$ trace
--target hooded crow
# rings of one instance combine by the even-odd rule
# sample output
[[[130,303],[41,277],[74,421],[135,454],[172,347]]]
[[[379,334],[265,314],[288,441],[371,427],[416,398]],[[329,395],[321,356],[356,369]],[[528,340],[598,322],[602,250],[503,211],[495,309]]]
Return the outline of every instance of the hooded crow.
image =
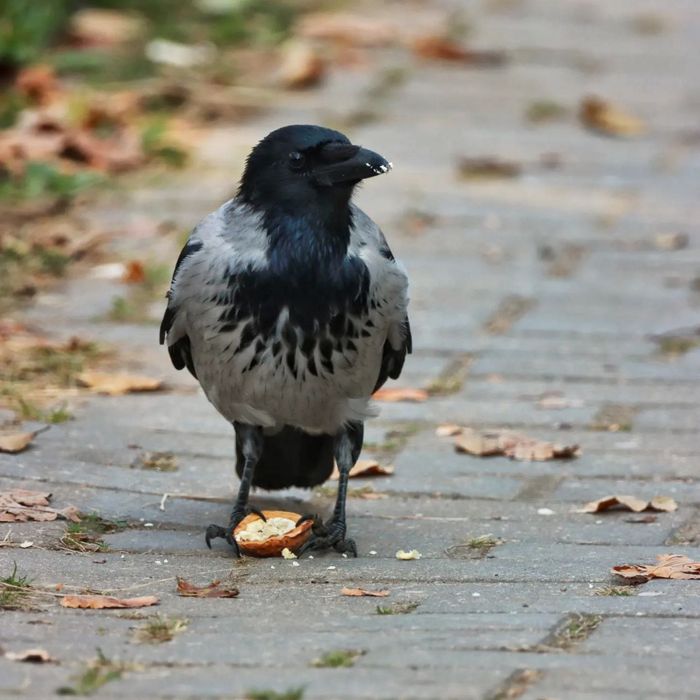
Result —
[[[318,126],[296,125],[276,129],[256,145],[249,156],[236,196],[199,222],[177,260],[160,329],[160,343],[166,342],[173,366],[187,369],[199,381],[209,401],[235,427],[237,468],[241,483],[228,526],[209,525],[205,542],[221,536],[238,552],[232,529],[252,510],[248,503],[250,488],[314,487],[328,479],[336,462],[340,473],[336,504],[328,523],[317,522],[303,550],[331,548],[356,555],[355,541],[346,537],[345,506],[348,475],[362,449],[364,420],[373,414],[370,396],[390,378],[398,378],[412,343],[407,313],[407,277],[376,224],[350,200],[359,181],[388,172],[391,166],[381,155],[351,143],[342,133]]]

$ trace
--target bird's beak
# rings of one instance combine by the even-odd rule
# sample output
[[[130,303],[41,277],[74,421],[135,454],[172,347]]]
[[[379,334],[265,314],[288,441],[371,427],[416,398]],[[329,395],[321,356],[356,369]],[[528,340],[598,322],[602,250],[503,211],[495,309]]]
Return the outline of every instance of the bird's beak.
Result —
[[[389,171],[392,167],[391,163],[380,155],[370,150],[355,145],[338,143],[329,143],[322,148],[320,154],[321,164],[314,168],[312,174],[317,184],[324,186],[329,186],[337,184],[357,182],[361,180],[383,174]]]

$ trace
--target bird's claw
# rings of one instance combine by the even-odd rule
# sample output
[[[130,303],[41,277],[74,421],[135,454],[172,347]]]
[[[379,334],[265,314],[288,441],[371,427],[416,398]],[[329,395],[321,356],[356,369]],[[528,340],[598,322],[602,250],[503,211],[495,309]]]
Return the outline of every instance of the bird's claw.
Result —
[[[263,520],[267,520],[263,512],[251,506],[241,509],[234,509],[231,515],[228,527],[225,528],[218,525],[212,524],[207,527],[205,534],[205,541],[208,548],[211,549],[211,540],[218,538],[223,538],[234,550],[237,557],[241,557],[240,550],[233,534],[235,528],[248,514],[255,514]]]
[[[338,552],[343,554],[347,553],[354,557],[357,557],[357,549],[354,540],[346,537],[346,525],[344,521],[336,520],[331,519],[328,523],[324,523],[316,516],[304,516],[306,520],[312,519],[314,523],[311,536],[296,553],[299,557],[308,552],[329,549],[331,548]]]

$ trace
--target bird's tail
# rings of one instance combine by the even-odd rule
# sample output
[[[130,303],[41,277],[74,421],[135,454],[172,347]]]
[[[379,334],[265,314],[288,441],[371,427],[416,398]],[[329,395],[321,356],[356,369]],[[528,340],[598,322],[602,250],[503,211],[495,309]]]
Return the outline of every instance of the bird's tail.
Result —
[[[293,486],[308,488],[324,483],[331,475],[334,463],[334,438],[330,434],[310,435],[294,427],[286,426],[275,434],[264,436],[263,451],[255,469],[253,484],[267,490],[281,489]],[[243,466],[243,460],[240,448],[237,443],[237,454],[236,471],[241,477]]]

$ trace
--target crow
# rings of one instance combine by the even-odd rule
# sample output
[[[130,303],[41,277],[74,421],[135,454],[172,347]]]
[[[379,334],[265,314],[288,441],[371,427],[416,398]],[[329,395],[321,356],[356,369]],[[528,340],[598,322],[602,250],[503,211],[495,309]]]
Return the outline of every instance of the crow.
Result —
[[[272,131],[250,152],[236,195],[202,220],[192,232],[177,261],[160,330],[160,344],[166,342],[173,366],[187,369],[198,380],[208,400],[236,430],[236,470],[241,482],[228,526],[209,525],[205,543],[222,536],[239,554],[232,530],[253,509],[248,503],[250,488],[314,487],[328,479],[336,462],[340,473],[333,515],[325,525],[318,520],[301,552],[331,548],[357,556],[355,541],[346,537],[345,505],[348,475],[361,452],[365,419],[375,414],[369,399],[389,378],[397,379],[412,345],[407,310],[407,275],[393,255],[380,228],[350,200],[359,181],[390,171],[392,165],[377,153],[353,144],[340,132],[314,125],[291,125]]]

